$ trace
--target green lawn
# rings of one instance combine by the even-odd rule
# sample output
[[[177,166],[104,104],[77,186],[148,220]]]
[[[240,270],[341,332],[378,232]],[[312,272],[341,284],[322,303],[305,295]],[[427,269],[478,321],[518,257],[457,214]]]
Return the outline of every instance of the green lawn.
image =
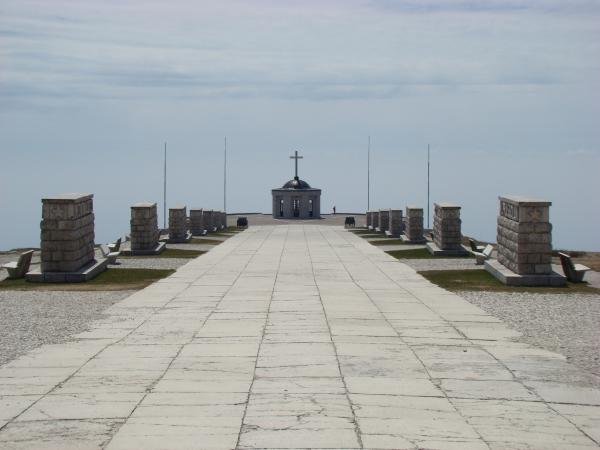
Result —
[[[349,231],[353,233],[358,235],[367,234],[373,234],[373,231],[365,228],[359,228],[361,229],[356,228],[358,229],[349,229]]]
[[[434,256],[425,248],[419,248],[421,249],[401,250],[397,250],[385,252],[398,259],[442,259],[471,258],[475,258],[470,254],[463,256]]]
[[[117,269],[109,268],[94,279],[83,283],[35,283],[29,282],[24,279],[6,280],[0,281],[0,290],[8,289],[23,290],[77,290],[81,291],[114,290],[141,289],[155,281],[157,281],[170,275],[176,271],[169,269]]]
[[[596,294],[600,293],[600,289],[589,287],[587,283],[569,283],[564,287],[518,287],[505,285],[490,274],[484,270],[432,270],[418,272],[423,276],[434,284],[451,291],[459,291],[463,290],[476,291],[520,292],[545,293],[587,293]]]
[[[395,245],[415,245],[406,242],[401,239],[394,239],[390,238],[386,240],[370,241],[371,244],[376,246]]]
[[[207,252],[204,251],[182,249],[172,248],[166,248],[163,252],[157,255],[150,255],[120,256],[119,259],[122,258],[195,258]]]
[[[214,245],[218,245],[222,243],[223,241],[215,239],[205,238],[191,238],[193,239],[189,242],[192,244],[201,244]]]

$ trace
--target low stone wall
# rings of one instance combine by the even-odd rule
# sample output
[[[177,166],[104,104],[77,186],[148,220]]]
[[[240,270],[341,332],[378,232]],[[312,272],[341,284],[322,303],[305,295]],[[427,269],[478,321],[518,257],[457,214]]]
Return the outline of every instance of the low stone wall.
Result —
[[[157,213],[157,207],[156,203],[138,203],[131,206],[131,218],[130,222],[131,234],[131,251],[144,251],[153,250],[157,247],[159,239],[159,235]]]
[[[448,203],[434,203],[434,224],[433,231],[435,244],[442,250],[460,250],[462,247],[462,241],[461,226],[460,211],[461,207],[457,205]]]
[[[94,227],[93,194],[64,194],[54,197],[42,198],[41,245],[41,272],[73,272],[78,270],[94,261],[95,254],[94,245]]]
[[[552,226],[549,220],[549,208],[552,202],[521,197],[500,197],[500,210],[497,221],[497,242],[498,262],[512,271],[521,275],[543,275],[552,273],[551,261],[552,257],[552,239],[551,234]]]
[[[202,235],[204,230],[203,217],[203,208],[197,209],[190,209],[189,213],[190,223],[190,229],[193,235]]]

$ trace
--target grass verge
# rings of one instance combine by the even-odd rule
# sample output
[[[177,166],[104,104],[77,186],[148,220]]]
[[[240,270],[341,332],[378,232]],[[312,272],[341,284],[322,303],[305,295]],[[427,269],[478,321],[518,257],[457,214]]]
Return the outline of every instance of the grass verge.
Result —
[[[193,239],[189,242],[192,244],[199,244],[214,245],[218,245],[225,241],[215,239],[205,238],[191,238]]]
[[[377,246],[398,245],[415,245],[410,243],[406,242],[401,239],[395,239],[389,238],[391,239],[384,240],[370,241],[371,244]]]
[[[6,279],[0,282],[0,290],[28,290],[51,291],[97,291],[130,290],[141,289],[156,281],[166,277],[175,272],[171,269],[117,269],[109,268],[100,274],[95,278],[89,281],[81,283],[37,283],[29,282],[24,279],[20,279],[10,280]]]
[[[397,250],[385,252],[398,259],[452,259],[475,258],[470,254],[462,256],[434,256],[425,248],[418,248],[420,249],[402,250]]]
[[[120,256],[119,259],[123,258],[127,259],[132,258],[189,258],[195,258],[207,252],[204,251],[182,249],[174,248],[168,248],[158,255],[149,255],[141,256],[143,255],[127,256]]]
[[[562,294],[569,293],[579,294],[583,293],[592,294],[600,294],[600,290],[589,286],[587,283],[569,283],[563,287],[527,287],[507,286],[502,283],[485,270],[433,270],[417,272],[431,282],[445,289],[452,291],[480,291],[513,292],[550,293]]]
[[[361,229],[349,229],[347,230],[357,235],[368,234],[373,234],[373,232],[374,231],[363,228]]]

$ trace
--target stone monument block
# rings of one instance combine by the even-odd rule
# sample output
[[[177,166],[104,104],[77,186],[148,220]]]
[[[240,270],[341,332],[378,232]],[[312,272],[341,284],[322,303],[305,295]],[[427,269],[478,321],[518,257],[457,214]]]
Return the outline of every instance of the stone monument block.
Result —
[[[426,244],[428,249],[433,255],[464,255],[468,253],[462,245],[462,238],[460,212],[461,206],[449,203],[434,203],[434,228],[433,226],[434,242]]]
[[[26,279],[35,282],[81,282],[89,280],[106,269],[109,260],[103,259],[95,260],[93,194],[68,193],[42,199],[42,219],[40,223],[41,233],[41,264],[39,269],[33,270],[26,274]]]
[[[389,228],[389,209],[384,209],[386,210],[379,210],[378,214],[379,218],[378,223],[378,230],[376,230],[383,233],[386,232]]]
[[[423,235],[423,216],[424,218],[423,208],[421,208],[410,206],[406,206],[405,228],[403,238],[403,240],[413,243],[423,243],[426,241]]]
[[[183,243],[188,242],[191,238],[191,234],[189,233],[187,219],[187,210],[186,206],[178,206],[169,208],[169,242],[174,243]]]
[[[205,228],[203,222],[203,208],[198,208],[196,209],[190,209],[189,213],[190,223],[190,229],[193,236],[199,236],[203,234]]]
[[[521,285],[560,285],[565,283],[564,278],[552,271],[552,227],[549,220],[549,209],[551,202],[537,199],[515,196],[499,197],[500,203],[500,209],[497,221],[497,261],[486,262],[486,269],[506,284]],[[507,269],[517,276],[510,276],[503,268]]]
[[[379,215],[378,211],[372,211],[372,229],[375,230],[378,228],[379,228]]]
[[[130,236],[131,243],[129,252],[126,250],[122,252],[125,255],[148,255],[160,253],[165,248],[164,243],[159,243],[160,232],[158,228],[157,203],[146,202],[142,202],[131,205]]]
[[[93,194],[65,194],[54,197],[42,198],[41,245],[41,272],[74,272],[93,262],[95,257],[94,242]]]
[[[205,229],[209,232],[214,232],[214,225],[213,221],[214,211],[212,210],[203,210],[203,224]]]
[[[403,230],[403,213],[401,209],[389,209],[389,230],[387,234],[392,237],[399,238]]]

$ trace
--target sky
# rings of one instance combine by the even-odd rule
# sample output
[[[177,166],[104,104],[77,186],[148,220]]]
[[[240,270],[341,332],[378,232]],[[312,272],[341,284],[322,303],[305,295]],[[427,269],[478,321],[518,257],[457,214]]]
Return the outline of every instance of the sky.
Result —
[[[255,0],[251,1],[1,0],[0,5],[0,249],[39,245],[40,198],[66,192],[93,192],[97,242],[108,242],[128,232],[131,203],[154,200],[162,210],[164,144],[168,152],[168,205],[223,209],[223,137],[228,142],[228,212],[271,212],[271,191],[293,177],[293,161],[288,158],[297,149],[304,158],[299,163],[300,177],[322,190],[322,212],[364,212],[367,207],[367,141],[371,139],[371,208],[427,207],[427,144],[431,146],[431,202],[446,201],[462,205],[463,234],[494,242],[499,195],[535,196],[552,202],[553,243],[556,248],[600,250],[600,0],[406,0]]]

